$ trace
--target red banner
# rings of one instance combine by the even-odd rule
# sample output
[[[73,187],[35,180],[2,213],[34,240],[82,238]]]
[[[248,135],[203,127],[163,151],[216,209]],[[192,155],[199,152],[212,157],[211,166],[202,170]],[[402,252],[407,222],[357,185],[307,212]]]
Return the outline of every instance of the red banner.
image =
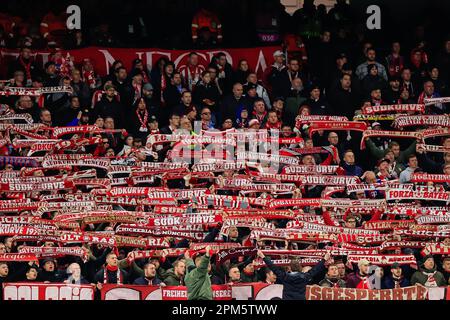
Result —
[[[419,285],[397,289],[379,290],[344,288],[328,288],[315,286],[307,286],[306,295],[306,300],[426,300],[440,300],[445,299],[450,300],[450,291],[447,287],[427,288]],[[49,283],[3,283],[3,300],[94,300],[94,287],[87,285],[73,285]],[[186,300],[181,297],[176,299],[172,296],[186,296],[186,287],[182,286],[163,287],[159,286],[104,284],[101,293],[101,300]],[[261,282],[257,283],[246,283],[235,285],[211,285],[214,300],[278,300],[282,299],[283,286],[278,284],[272,285]]]
[[[108,284],[104,284],[101,293],[101,300],[187,300],[187,290],[185,286],[170,286],[166,287],[160,286],[122,285]],[[278,284],[272,285],[264,283],[246,283],[237,285],[212,285],[213,295],[213,300],[265,300],[282,299],[282,294],[283,286]]]
[[[3,283],[3,300],[94,300],[94,287],[90,285],[72,285],[66,284],[44,283]]]
[[[386,289],[380,290],[366,289],[344,288],[331,288],[314,285],[315,286],[307,286],[306,291],[306,300],[426,300],[428,290],[424,286],[420,285],[394,289]]]
[[[159,58],[166,57],[173,62],[178,69],[186,64],[189,54],[193,50],[169,50],[154,48],[144,48],[140,49],[134,48],[111,48],[89,47],[87,48],[64,51],[63,56],[68,52],[73,56],[76,64],[81,63],[84,58],[90,58],[94,66],[96,72],[101,75],[109,74],[112,63],[116,60],[122,60],[127,71],[132,68],[131,63],[135,59],[140,57],[150,70]],[[199,56],[199,64],[207,67],[213,56],[220,52],[224,52],[228,61],[232,66],[236,67],[239,60],[244,59],[248,60],[249,68],[261,76],[265,69],[273,63],[273,52],[280,49],[279,47],[260,47],[258,48],[220,49],[202,50],[196,51]],[[10,50],[4,49],[0,51],[0,65],[6,66],[18,56],[18,50]],[[45,50],[38,50],[32,54],[41,67],[49,60],[50,52]],[[3,74],[7,70],[1,70]]]
[[[375,290],[367,289],[341,288],[331,288],[315,286],[306,286],[306,300],[425,300],[427,297],[427,288],[417,284],[416,286],[394,289]]]

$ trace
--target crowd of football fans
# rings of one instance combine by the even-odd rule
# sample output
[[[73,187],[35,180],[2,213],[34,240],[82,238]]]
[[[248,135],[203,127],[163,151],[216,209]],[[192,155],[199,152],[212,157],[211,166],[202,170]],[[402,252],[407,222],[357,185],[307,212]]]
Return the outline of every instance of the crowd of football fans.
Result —
[[[367,200],[386,200],[386,188],[345,193],[345,185],[333,195],[325,196],[327,185],[304,185],[299,181],[292,181],[296,188],[286,192],[252,190],[248,192],[241,186],[228,186],[229,182],[247,178],[249,184],[271,183],[250,174],[252,164],[261,172],[273,174],[285,173],[283,162],[275,173],[249,162],[244,167],[199,173],[192,170],[192,162],[186,160],[187,166],[169,168],[160,163],[175,163],[172,151],[177,144],[177,133],[194,137],[214,129],[225,134],[252,129],[272,135],[278,129],[282,138],[297,138],[281,145],[284,156],[295,159],[299,166],[336,166],[335,175],[356,177],[358,183],[386,187],[390,183],[411,184],[414,189],[422,183],[413,181],[413,174],[427,173],[450,177],[450,135],[431,137],[426,143],[442,147],[443,152],[429,152],[420,139],[399,139],[387,136],[363,137],[363,132],[352,130],[318,130],[311,134],[308,121],[298,121],[309,116],[344,116],[366,124],[368,129],[398,131],[407,130],[391,127],[398,113],[384,117],[378,114],[364,115],[363,108],[387,105],[422,105],[424,110],[419,114],[448,117],[449,107],[445,101],[428,104],[427,100],[449,96],[449,77],[450,38],[443,41],[437,52],[429,52],[425,41],[419,41],[407,52],[401,41],[392,41],[389,54],[383,55],[372,42],[365,40],[360,52],[354,55],[337,31],[323,27],[293,36],[293,44],[273,52],[273,63],[259,77],[244,59],[231,66],[224,53],[217,53],[207,66],[200,65],[196,51],[190,53],[182,71],[166,58],[160,58],[150,71],[140,59],[133,60],[131,69],[125,69],[123,61],[114,61],[109,75],[98,74],[89,57],[80,61],[67,60],[60,49],[55,50],[42,68],[33,57],[30,39],[23,41],[18,58],[8,66],[8,73],[0,88],[3,93],[0,97],[2,216],[38,217],[48,222],[73,213],[69,221],[78,224],[78,228],[56,225],[58,229],[113,238],[117,235],[146,238],[145,234],[116,232],[124,220],[85,223],[83,213],[96,212],[146,213],[148,218],[161,217],[155,207],[180,207],[185,215],[213,212],[223,218],[215,223],[154,229],[149,238],[162,237],[166,244],[162,246],[119,246],[85,241],[63,242],[42,234],[27,241],[22,234],[0,234],[0,254],[19,253],[26,247],[82,246],[87,257],[67,255],[38,256],[39,261],[0,261],[0,282],[62,282],[74,284],[94,284],[99,291],[105,283],[152,285],[187,285],[192,288],[203,284],[232,284],[248,282],[284,283],[287,298],[303,299],[305,284],[318,284],[322,286],[379,289],[404,287],[418,283],[430,287],[450,285],[450,258],[444,254],[420,255],[425,246],[401,246],[383,253],[415,255],[417,267],[396,263],[379,267],[362,258],[351,270],[344,254],[332,255],[328,253],[312,267],[286,253],[282,257],[291,258],[288,266],[275,266],[262,250],[255,255],[234,257],[218,265],[213,244],[232,243],[241,246],[270,250],[323,250],[332,244],[324,240],[296,241],[262,240],[252,235],[252,227],[230,226],[223,232],[228,210],[243,209],[238,205],[199,202],[194,198],[180,198],[170,205],[140,202],[142,195],[127,195],[122,198],[136,198],[134,203],[112,199],[113,190],[129,186],[155,191],[166,190],[203,189],[202,195],[230,196],[238,202],[246,198],[262,200],[312,198]],[[417,200],[390,201],[363,212],[350,207],[281,206],[277,208],[285,214],[282,218],[273,217],[263,220],[278,229],[287,229],[289,220],[308,221],[318,224],[362,230],[368,221],[414,220],[414,213],[400,210],[397,214],[389,213],[409,202],[415,208],[427,208],[449,215],[449,201]],[[78,179],[95,178],[111,181],[100,186],[75,184],[70,188],[13,191],[11,185],[77,180],[76,172],[81,173]],[[208,14],[204,12],[192,22],[192,40],[209,42],[211,34],[220,42],[220,21],[205,18]],[[44,207],[38,203],[63,201],[66,194],[100,195],[110,199],[101,201],[92,198],[93,207],[86,210],[73,204],[69,212],[61,207]],[[131,251],[191,248],[197,242],[207,245],[206,252],[177,251],[177,256],[165,255],[162,251],[144,259],[129,259]],[[24,95],[7,94],[8,90],[16,88],[40,89],[49,87],[71,88],[62,92]],[[107,166],[76,165],[73,161],[77,155],[108,162]],[[444,233],[419,240],[448,247],[450,234]],[[445,195],[450,191],[450,181],[424,183],[428,187]],[[408,127],[407,131],[449,128],[445,125],[418,125]],[[251,205],[245,218],[261,215],[266,206]],[[55,127],[83,127],[89,130],[68,131],[66,135],[56,135]],[[42,21],[41,26],[44,38],[51,33],[49,21]],[[404,241],[418,240],[412,236],[397,235],[391,240]],[[194,298],[211,297],[202,287],[194,294]],[[55,143],[41,152],[32,145]],[[201,238],[185,237],[180,233],[190,234],[195,231],[201,234]],[[215,28],[199,28],[199,24],[212,22]],[[60,166],[46,166],[46,162],[61,160]],[[12,201],[17,201],[17,209],[6,209]],[[297,14],[313,25],[304,11]],[[162,229],[179,234],[163,236]],[[396,234],[389,227],[380,234]],[[39,223],[21,224],[39,229]],[[113,169],[120,166],[124,169],[117,175]],[[369,249],[374,243],[357,244]],[[9,222],[5,219],[1,223],[3,229]],[[286,217],[286,211],[294,214],[290,219]],[[140,224],[146,227],[144,215]],[[30,114],[20,119],[13,116]],[[203,279],[201,272],[211,275]],[[132,177],[148,177],[141,180]]]

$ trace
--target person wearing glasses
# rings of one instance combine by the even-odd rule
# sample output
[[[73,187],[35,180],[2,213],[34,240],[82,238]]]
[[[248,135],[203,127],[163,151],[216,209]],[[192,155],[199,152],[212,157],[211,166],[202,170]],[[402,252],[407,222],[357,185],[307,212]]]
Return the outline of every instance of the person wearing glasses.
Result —
[[[201,110],[201,115],[202,129],[205,130],[212,129],[214,128],[214,124],[212,120],[211,114],[211,110],[208,108],[206,107]]]

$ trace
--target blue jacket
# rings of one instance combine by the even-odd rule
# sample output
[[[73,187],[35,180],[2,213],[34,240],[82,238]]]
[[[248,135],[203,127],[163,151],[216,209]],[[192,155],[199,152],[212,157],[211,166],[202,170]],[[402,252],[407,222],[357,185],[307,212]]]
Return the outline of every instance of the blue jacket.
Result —
[[[382,289],[391,289],[395,288],[395,284],[392,275],[389,275],[385,277],[382,283]],[[405,287],[410,286],[410,284],[409,280],[404,277],[400,280],[400,287]]]
[[[133,283],[135,285],[158,285],[162,282],[159,278],[155,277],[152,282],[153,283],[149,283],[149,281],[144,277],[138,277],[140,278],[135,279]]]
[[[356,176],[360,177],[363,175],[363,171],[360,166],[354,165],[350,165],[348,164],[344,161],[341,162],[341,166],[345,171],[345,175],[348,176]]]
[[[283,300],[305,300],[306,287],[311,281],[314,277],[325,269],[324,265],[325,261],[323,259],[309,271],[305,273],[301,272],[296,272],[288,273],[273,264],[270,258],[266,257],[265,256],[264,261],[269,269],[275,273],[277,277],[277,283],[283,284]]]

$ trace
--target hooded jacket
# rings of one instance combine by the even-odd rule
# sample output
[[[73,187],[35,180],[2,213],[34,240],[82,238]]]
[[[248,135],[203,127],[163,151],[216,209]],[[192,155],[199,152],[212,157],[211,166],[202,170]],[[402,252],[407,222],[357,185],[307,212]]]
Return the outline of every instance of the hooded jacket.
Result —
[[[175,274],[173,269],[168,269],[170,270],[167,270],[166,276],[164,280],[164,283],[168,286],[177,286],[184,285],[184,281],[183,277],[179,277],[179,276]]]
[[[185,283],[187,287],[188,300],[213,300],[210,276],[208,272],[209,257],[204,254],[198,267],[196,267],[192,259],[187,259],[186,261],[187,269],[186,267],[187,273],[185,277]]]

